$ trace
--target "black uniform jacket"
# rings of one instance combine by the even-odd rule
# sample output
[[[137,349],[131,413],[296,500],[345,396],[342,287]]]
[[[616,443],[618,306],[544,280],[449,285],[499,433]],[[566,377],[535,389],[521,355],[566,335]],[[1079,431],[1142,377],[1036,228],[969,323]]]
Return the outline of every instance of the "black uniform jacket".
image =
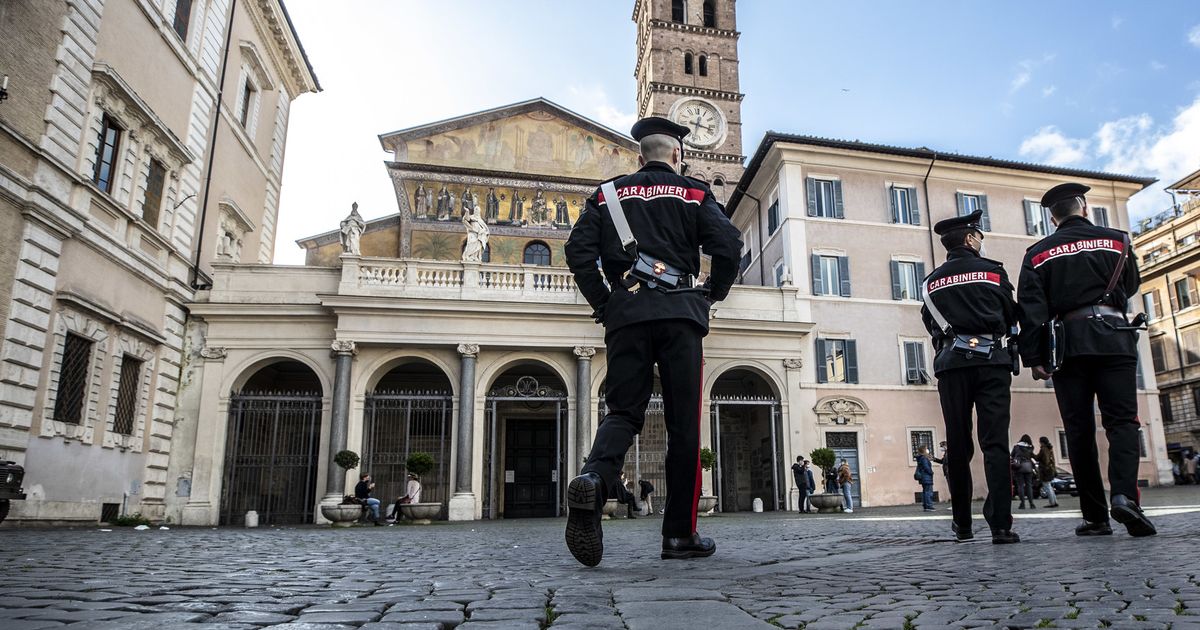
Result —
[[[1000,262],[982,257],[970,247],[960,246],[948,250],[947,261],[926,277],[930,297],[950,325],[954,334],[979,335],[992,335],[997,342],[1005,337],[1017,320],[1016,305],[1012,297],[1014,288]],[[953,369],[994,365],[1011,367],[1011,358],[1007,348],[995,348],[990,359],[968,358],[950,350],[951,342],[941,333],[927,307],[923,306],[921,311],[923,323],[932,336],[937,353],[934,362],[935,375]]]
[[[700,273],[700,250],[712,257],[710,274],[706,283],[711,301],[725,299],[736,277],[741,246],[740,236],[705,183],[676,173],[665,163],[649,162],[635,173],[615,178],[614,183],[632,233],[638,244],[638,250],[694,277]],[[649,320],[682,319],[693,321],[707,331],[710,305],[702,293],[694,292],[668,294],[643,287],[635,292],[627,291],[621,283],[622,276],[632,267],[636,257],[623,250],[602,193],[598,190],[586,200],[585,208],[572,230],[565,247],[566,259],[581,293],[593,308],[603,309],[603,323],[608,330]],[[597,269],[597,258],[603,270]]]
[[[1099,304],[1121,256],[1126,254],[1122,231],[1096,226],[1082,216],[1071,216],[1061,222],[1057,230],[1028,249],[1024,259],[1019,279],[1018,300],[1022,310],[1019,348],[1023,362],[1028,366],[1048,365],[1045,323],[1079,308]],[[1065,338],[1065,356],[1110,355],[1136,356],[1136,333],[1129,331],[1115,331],[1093,318],[1064,321]],[[1128,298],[1137,292],[1140,280],[1135,257],[1130,255],[1126,261],[1123,273],[1106,304],[1125,313]],[[1107,318],[1120,325],[1124,325],[1124,318]]]

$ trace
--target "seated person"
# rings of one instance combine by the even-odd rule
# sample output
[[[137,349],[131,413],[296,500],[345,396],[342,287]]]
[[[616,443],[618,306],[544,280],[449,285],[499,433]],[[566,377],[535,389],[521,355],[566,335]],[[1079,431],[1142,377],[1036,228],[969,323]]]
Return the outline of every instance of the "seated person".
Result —
[[[421,485],[419,480],[419,476],[414,473],[409,473],[406,488],[406,493],[403,497],[399,497],[394,504],[392,515],[389,520],[399,520],[401,513],[400,509],[401,505],[420,502]]]
[[[372,519],[375,525],[380,525],[380,500],[369,496],[374,487],[370,474],[364,473],[360,476],[360,481],[355,488],[355,496],[364,505],[368,507],[371,513]]]

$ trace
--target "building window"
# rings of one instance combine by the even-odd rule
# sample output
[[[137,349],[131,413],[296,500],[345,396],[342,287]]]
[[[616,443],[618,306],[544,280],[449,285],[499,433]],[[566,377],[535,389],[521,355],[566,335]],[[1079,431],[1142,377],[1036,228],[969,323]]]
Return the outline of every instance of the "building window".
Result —
[[[925,275],[924,262],[891,261],[892,295],[893,300],[921,300],[920,284]]]
[[[682,24],[686,22],[686,4],[684,0],[672,0],[672,20],[673,22]]]
[[[1159,336],[1150,340],[1150,344],[1152,360],[1153,365],[1156,373],[1164,372],[1167,368],[1165,358],[1165,342],[1164,337]]]
[[[1173,417],[1170,398],[1170,394],[1160,394],[1158,398],[1159,398],[1160,411],[1163,419],[1164,425],[1169,425],[1173,423]]]
[[[1059,448],[1059,455],[1056,461],[1065,461],[1069,459],[1067,436],[1065,430],[1059,429],[1057,433]]]
[[[768,231],[768,236],[773,235],[780,225],[779,210],[779,201],[775,200],[770,206],[767,213]]]
[[[779,287],[783,286],[784,281],[786,274],[786,266],[781,258],[775,265],[773,269],[774,275],[775,287]]]
[[[1172,307],[1174,311],[1178,311],[1189,308],[1197,303],[1196,282],[1194,278],[1190,275],[1170,283]]]
[[[818,339],[816,340],[817,376],[818,383],[846,383],[853,384],[858,383],[858,371],[856,351],[856,341],[851,339]]]
[[[146,187],[142,207],[142,219],[153,228],[158,228],[159,217],[162,201],[162,196],[165,180],[166,170],[164,165],[156,159],[151,158],[149,166]]]
[[[549,247],[545,243],[535,241],[527,245],[524,250],[523,262],[530,265],[547,266],[551,265],[551,255]]]
[[[707,76],[708,74],[707,55],[700,55],[698,62],[698,71],[700,76]]]
[[[1194,327],[1181,332],[1181,337],[1182,347],[1184,351],[1184,361],[1186,365],[1194,364],[1200,361],[1200,328]]]
[[[813,287],[813,295],[822,295],[850,297],[851,293],[851,288],[848,261],[848,257],[841,256],[813,254],[812,259]]]
[[[693,54],[689,52],[684,54],[684,72],[689,75],[693,74]]]
[[[924,385],[929,383],[930,379],[927,372],[925,347],[923,342],[915,341],[905,341],[903,345],[904,355],[905,383],[911,385]]]
[[[65,338],[63,353],[59,373],[59,378],[53,419],[64,423],[77,424],[81,422],[87,387],[87,375],[90,363],[93,342],[81,336],[68,332]]]
[[[834,218],[844,218],[844,206],[842,198],[841,182],[837,180],[807,178],[808,206],[808,216]]]
[[[1048,209],[1040,205],[1039,201],[1024,200],[1025,216],[1027,235],[1036,236],[1046,236],[1054,232],[1055,228],[1050,218],[1050,214]]]
[[[931,456],[936,452],[934,449],[934,431],[931,429],[909,429],[909,438],[911,450],[911,457],[914,462],[920,449],[924,447]]]
[[[144,365],[143,361],[126,354],[122,359],[119,381],[116,411],[113,428],[114,432],[123,435],[132,435],[137,411],[141,370]]]
[[[903,187],[891,186],[889,193],[892,223],[915,225],[920,225],[920,216],[917,202],[916,189]]]
[[[1144,429],[1140,428],[1139,427],[1138,432],[1139,458],[1143,459],[1148,458],[1148,445]]]
[[[1178,240],[1177,245],[1178,248],[1182,248],[1187,247],[1197,242],[1197,232],[1192,233],[1184,236]]]
[[[703,26],[711,28],[716,28],[717,24],[716,21],[714,4],[712,0],[705,0],[703,7]]]
[[[1095,226],[1110,227],[1108,209],[1103,207],[1091,207],[1089,213]]]
[[[249,130],[251,126],[253,110],[254,112],[253,102],[256,97],[257,91],[254,85],[248,76],[247,76],[243,85],[241,96],[241,101],[238,120],[244,129]]]
[[[980,220],[980,226],[982,231],[987,232],[991,231],[990,220],[986,195],[978,194],[974,194],[956,193],[958,212],[959,216],[964,216],[979,210],[983,213]]]
[[[94,183],[102,190],[107,193],[111,193],[115,176],[117,154],[120,142],[121,128],[108,114],[104,114],[101,119],[101,128],[98,136],[93,177]]]
[[[186,42],[190,21],[190,16],[192,4],[192,0],[176,0],[175,12],[173,22],[173,28],[180,38]]]
[[[1158,290],[1156,289],[1143,294],[1143,304],[1145,312],[1149,320],[1154,320],[1161,316],[1161,304]]]

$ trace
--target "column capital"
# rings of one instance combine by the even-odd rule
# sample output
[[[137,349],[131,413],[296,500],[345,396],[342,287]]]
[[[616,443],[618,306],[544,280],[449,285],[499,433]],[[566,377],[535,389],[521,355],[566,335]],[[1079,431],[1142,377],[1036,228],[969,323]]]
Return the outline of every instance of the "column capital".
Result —
[[[332,354],[337,355],[343,354],[356,355],[357,351],[356,342],[348,340],[334,340],[331,345]]]
[[[783,364],[786,370],[797,370],[803,368],[803,363],[802,359],[797,357],[798,358],[791,358],[783,359]]]
[[[480,348],[478,344],[466,343],[457,345],[457,352],[466,357],[474,358],[478,355]]]
[[[573,350],[575,356],[581,359],[591,359],[596,353],[596,349],[592,346],[575,346]]]

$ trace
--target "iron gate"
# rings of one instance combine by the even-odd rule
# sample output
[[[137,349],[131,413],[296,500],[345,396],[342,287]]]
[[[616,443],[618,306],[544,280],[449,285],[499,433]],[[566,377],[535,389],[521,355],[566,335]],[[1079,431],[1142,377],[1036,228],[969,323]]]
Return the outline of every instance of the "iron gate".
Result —
[[[321,416],[321,395],[313,393],[245,392],[232,395],[230,403],[220,517],[220,525],[241,525],[248,510],[258,511],[260,523],[267,525],[312,523],[315,511]]]
[[[361,472],[371,474],[376,485],[373,496],[380,499],[385,506],[406,494],[406,461],[412,452],[425,452],[433,457],[434,468],[421,478],[421,503],[446,503],[449,494],[451,425],[453,414],[453,397],[448,391],[385,391],[370,393],[366,396]]]
[[[661,393],[654,392],[646,409],[642,431],[635,437],[632,449],[626,456],[624,469],[628,480],[632,480],[631,491],[640,498],[639,480],[646,479],[656,488],[651,496],[651,502],[658,510],[666,505],[667,495],[667,486],[665,472],[665,463],[667,452],[667,438],[665,424],[665,413]],[[607,413],[607,406],[603,396],[599,403],[599,417],[602,422]]]

